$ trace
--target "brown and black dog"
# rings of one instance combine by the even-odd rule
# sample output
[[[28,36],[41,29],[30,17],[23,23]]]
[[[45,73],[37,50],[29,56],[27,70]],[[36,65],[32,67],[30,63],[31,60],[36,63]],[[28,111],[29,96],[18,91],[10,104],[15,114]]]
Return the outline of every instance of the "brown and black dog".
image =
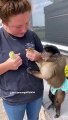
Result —
[[[40,78],[45,79],[50,86],[54,88],[60,88],[60,86],[64,83],[65,79],[65,75],[64,71],[66,63],[66,61],[64,57],[62,56],[64,55],[61,55],[59,50],[56,46],[50,45],[46,45],[44,48],[44,50],[41,56],[41,59],[37,61],[36,62],[37,66],[38,64],[39,70],[40,71],[35,71],[30,68],[27,69],[27,72],[35,76],[36,77]],[[49,93],[49,97],[52,103],[51,102],[51,106],[50,104],[48,108],[49,110],[51,107],[55,107],[56,109],[56,113],[55,117],[57,118],[61,115],[60,114],[61,105],[64,100],[65,96],[65,92],[59,89],[57,90],[56,91],[54,96],[52,93],[50,88]]]

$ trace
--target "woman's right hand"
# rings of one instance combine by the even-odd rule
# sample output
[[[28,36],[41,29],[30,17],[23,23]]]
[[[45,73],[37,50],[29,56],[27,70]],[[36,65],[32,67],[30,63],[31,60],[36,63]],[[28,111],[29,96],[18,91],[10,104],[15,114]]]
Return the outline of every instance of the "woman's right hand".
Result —
[[[9,59],[5,61],[5,63],[7,66],[8,70],[17,70],[22,64],[22,60],[19,54],[15,54],[15,58],[14,59],[8,58]]]

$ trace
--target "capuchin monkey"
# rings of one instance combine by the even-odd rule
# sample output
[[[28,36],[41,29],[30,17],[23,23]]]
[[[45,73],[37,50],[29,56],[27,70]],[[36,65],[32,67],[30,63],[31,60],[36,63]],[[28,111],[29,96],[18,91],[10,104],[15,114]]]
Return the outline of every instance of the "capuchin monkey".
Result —
[[[41,59],[37,61],[36,62],[37,66],[39,67],[39,71],[35,71],[31,69],[33,68],[28,68],[27,71],[28,73],[36,77],[43,79],[45,79],[50,86],[51,86],[49,92],[49,97],[52,103],[49,105],[48,109],[52,108],[50,107],[55,107],[56,109],[56,113],[55,118],[58,118],[60,115],[60,111],[62,102],[64,101],[65,95],[65,91],[61,90],[60,88],[64,82],[65,80],[65,75],[64,71],[66,63],[66,62],[65,58],[61,55],[59,50],[56,46],[50,45],[46,45],[44,48],[43,52],[41,56]],[[55,90],[55,94],[52,93],[52,89],[55,88],[58,90]],[[58,88],[60,89],[57,89]]]

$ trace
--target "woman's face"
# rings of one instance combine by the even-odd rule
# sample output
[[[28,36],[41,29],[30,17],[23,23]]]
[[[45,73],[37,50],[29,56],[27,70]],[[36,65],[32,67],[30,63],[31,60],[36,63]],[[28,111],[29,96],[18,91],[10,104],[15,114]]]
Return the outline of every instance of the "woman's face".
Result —
[[[22,14],[21,12],[21,14],[10,17],[8,22],[6,23],[7,22],[3,22],[3,26],[6,31],[11,34],[18,37],[23,37],[27,30],[29,26],[29,24],[31,13],[30,12],[26,12]]]

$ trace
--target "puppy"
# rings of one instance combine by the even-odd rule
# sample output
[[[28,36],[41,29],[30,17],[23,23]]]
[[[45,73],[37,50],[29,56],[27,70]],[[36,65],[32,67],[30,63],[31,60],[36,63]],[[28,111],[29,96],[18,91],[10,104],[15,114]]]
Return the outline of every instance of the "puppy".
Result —
[[[27,72],[30,74],[35,76],[36,77],[40,78],[45,79],[50,86],[51,86],[49,92],[49,97],[52,103],[50,104],[52,105],[49,105],[48,109],[52,108],[50,107],[55,107],[56,109],[56,113],[55,117],[58,118],[60,115],[60,111],[62,102],[64,101],[65,95],[65,91],[61,89],[60,89],[62,85],[63,83],[64,85],[65,79],[65,75],[64,70],[66,63],[66,62],[65,58],[61,55],[59,50],[56,46],[50,45],[46,45],[44,48],[44,50],[41,56],[41,59],[37,61],[36,62],[37,66],[38,64],[39,70],[40,71],[35,71],[30,68],[27,69]]]

